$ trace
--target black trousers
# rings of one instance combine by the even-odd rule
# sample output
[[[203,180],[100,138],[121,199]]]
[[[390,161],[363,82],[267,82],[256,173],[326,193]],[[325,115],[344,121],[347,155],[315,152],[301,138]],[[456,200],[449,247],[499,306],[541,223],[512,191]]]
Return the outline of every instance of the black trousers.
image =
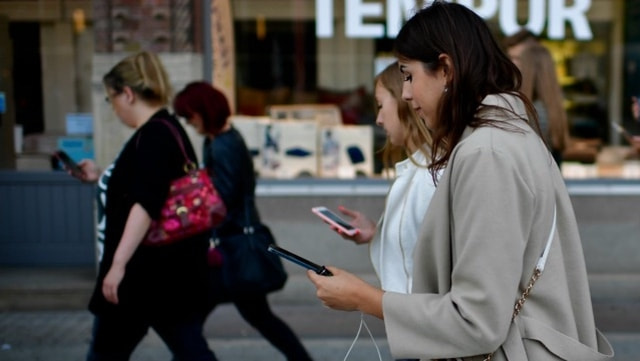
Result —
[[[203,337],[203,322],[202,318],[180,319],[171,318],[150,320],[133,314],[125,315],[96,316],[94,320],[92,339],[87,356],[86,361],[127,361],[137,346],[147,333],[150,327],[154,329],[171,351],[174,361],[218,361],[208,346],[207,340]]]
[[[232,302],[235,306],[243,318],[253,327],[270,343],[284,355],[288,361],[311,361],[312,359],[293,330],[282,320],[272,312],[266,295],[262,294],[257,295],[234,297],[230,300],[220,300],[215,302],[212,306],[211,311],[219,304],[225,302]]]

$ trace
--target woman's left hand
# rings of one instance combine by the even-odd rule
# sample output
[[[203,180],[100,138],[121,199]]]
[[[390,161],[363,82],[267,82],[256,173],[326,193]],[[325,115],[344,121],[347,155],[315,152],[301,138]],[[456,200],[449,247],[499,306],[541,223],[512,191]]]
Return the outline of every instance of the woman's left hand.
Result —
[[[82,171],[78,178],[84,182],[90,182],[92,183],[97,182],[101,174],[101,170],[100,169],[93,160],[87,159],[82,159],[78,164]]]
[[[359,310],[377,317],[382,318],[382,296],[385,292],[367,283],[353,274],[335,267],[326,267],[332,272],[333,276],[325,276],[319,275],[312,271],[307,272],[308,277],[315,286],[317,290],[316,295],[323,303],[327,307],[338,310],[349,311]]]
[[[102,290],[103,294],[107,301],[114,304],[118,304],[118,289],[121,282],[124,276],[125,272],[124,267],[120,267],[116,265],[112,265],[105,277],[103,281]]]

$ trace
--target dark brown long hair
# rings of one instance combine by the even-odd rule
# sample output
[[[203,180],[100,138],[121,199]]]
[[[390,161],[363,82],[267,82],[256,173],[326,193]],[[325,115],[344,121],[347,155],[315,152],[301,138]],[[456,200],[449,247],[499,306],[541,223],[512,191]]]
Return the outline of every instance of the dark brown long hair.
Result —
[[[535,111],[530,101],[519,91],[522,79],[519,70],[506,55],[496,41],[483,19],[463,5],[436,0],[429,6],[422,9],[409,19],[399,32],[395,42],[395,53],[400,60],[421,62],[428,73],[441,68],[440,55],[445,54],[449,56],[452,64],[451,75],[452,79],[439,104],[437,125],[432,130],[432,148],[430,169],[435,178],[436,173],[447,165],[453,150],[459,141],[466,126],[475,127],[487,126],[506,127],[493,120],[476,116],[480,109],[482,100],[489,94],[511,93],[523,101],[530,117],[535,124],[534,128],[539,132]],[[504,109],[515,114],[512,109]]]

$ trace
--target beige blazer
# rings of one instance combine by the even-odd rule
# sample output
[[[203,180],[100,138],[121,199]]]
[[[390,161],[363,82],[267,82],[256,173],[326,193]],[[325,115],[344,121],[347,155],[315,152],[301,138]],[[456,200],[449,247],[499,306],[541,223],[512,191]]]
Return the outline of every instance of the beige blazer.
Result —
[[[608,360],[614,355],[610,345],[596,330],[581,242],[572,206],[560,172],[541,140],[527,124],[506,113],[493,110],[484,112],[481,116],[502,119],[511,131],[492,127],[468,128],[455,148],[425,216],[414,255],[413,295],[386,292],[383,298],[384,321],[392,355],[397,358],[482,360],[484,355],[496,350],[493,361],[556,360]],[[551,230],[554,205],[557,209],[556,231],[545,270],[533,289],[520,314],[512,324],[511,319],[514,304],[529,280]],[[525,114],[522,103],[510,95],[486,97],[484,103],[512,107],[519,114]]]

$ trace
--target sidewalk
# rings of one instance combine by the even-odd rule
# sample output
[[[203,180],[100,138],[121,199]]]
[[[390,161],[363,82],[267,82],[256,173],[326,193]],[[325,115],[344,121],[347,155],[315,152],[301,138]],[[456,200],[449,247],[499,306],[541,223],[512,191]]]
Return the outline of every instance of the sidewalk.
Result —
[[[90,340],[92,316],[86,309],[88,298],[94,284],[95,271],[91,269],[64,269],[0,268],[0,361],[37,360],[58,361],[83,360]],[[299,293],[300,302],[291,303],[291,296],[274,294],[270,296],[273,311],[285,321],[299,336],[316,361],[343,360],[356,336],[360,323],[360,313],[335,311],[323,307],[304,286],[308,284],[303,273],[290,275],[288,293]],[[283,356],[243,320],[233,305],[225,304],[216,308],[205,323],[205,334],[212,349],[221,361],[228,360],[252,361],[257,360],[284,360]],[[392,360],[387,345],[382,321],[365,315],[364,320],[374,337],[375,345],[364,327],[348,359],[352,361],[378,360],[376,344],[383,360]],[[166,347],[154,332],[150,331],[132,357],[132,361],[169,360],[171,356]]]
[[[0,361],[36,360],[57,361],[84,360],[90,337],[92,316],[85,308],[93,283],[94,271],[90,269],[0,269]],[[303,276],[293,275],[287,286],[289,295],[274,294],[270,297],[274,312],[287,322],[299,336],[316,361],[343,361],[358,331],[360,320],[360,313],[335,311],[324,307],[311,295]],[[205,334],[211,347],[221,361],[285,360],[282,356],[242,319],[233,306],[228,304],[219,306],[210,316],[205,325]],[[640,302],[612,302],[594,302],[594,310],[598,326],[606,335],[616,351],[615,361],[636,361],[640,359]],[[385,337],[384,323],[380,320],[365,315],[364,320],[374,336],[375,345],[364,327],[348,359],[352,361],[378,360],[376,344],[380,350],[382,360],[392,360]],[[160,339],[151,331],[135,352],[132,361],[169,360],[170,354]]]
[[[85,311],[28,311],[0,312],[0,361],[63,361],[84,360],[90,337],[91,315]],[[278,306],[273,308],[298,334],[309,351],[316,361],[343,361],[358,330],[359,314],[338,312],[312,306]],[[277,361],[285,359],[274,348],[256,334],[240,317],[232,306],[226,305],[217,309],[206,322],[205,333],[210,345],[220,360],[249,361]],[[375,345],[364,328],[349,356],[348,361],[367,361],[378,360],[376,344],[380,351],[381,360],[392,361],[380,320],[365,319],[375,338]],[[616,332],[604,332],[616,351],[615,361],[637,361],[640,350],[640,333]],[[130,361],[153,361],[170,360],[171,355],[156,334],[151,331],[136,350]]]
[[[20,311],[0,313],[0,359],[4,361],[42,360],[51,361],[60,361],[83,360],[89,343],[92,317],[87,311],[60,311]],[[325,309],[321,306],[274,306],[274,312],[283,318],[301,338],[307,348],[316,361],[343,360],[357,332],[359,323],[359,315],[342,313]],[[205,334],[212,349],[220,360],[250,361],[267,360],[284,360],[280,353],[263,339],[240,318],[233,306],[223,304],[210,316],[205,327]],[[133,356],[132,361],[170,360],[171,355],[155,333],[151,331],[139,346]],[[378,360],[376,347],[364,328],[348,360],[353,361]],[[380,349],[382,360],[391,360],[382,325],[378,320],[366,318],[366,322],[374,335],[376,344]]]

